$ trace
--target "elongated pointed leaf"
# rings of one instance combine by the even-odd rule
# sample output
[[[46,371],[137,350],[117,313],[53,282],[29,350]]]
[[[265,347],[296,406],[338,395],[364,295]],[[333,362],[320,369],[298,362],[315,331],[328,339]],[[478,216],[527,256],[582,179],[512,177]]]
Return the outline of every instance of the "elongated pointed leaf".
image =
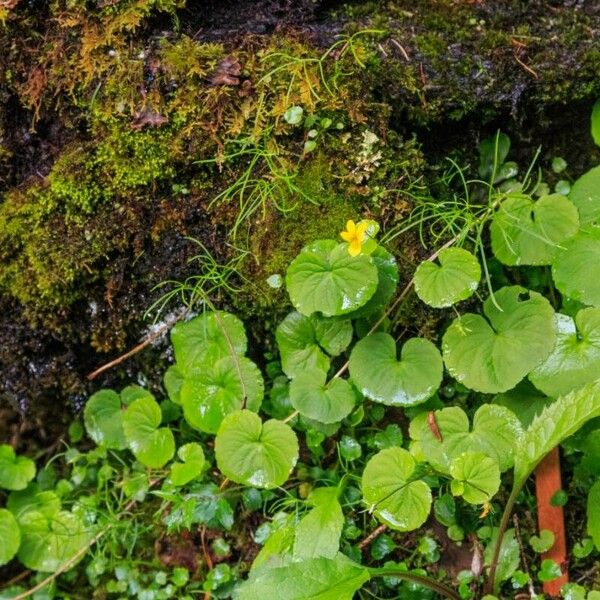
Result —
[[[446,366],[451,375],[461,383],[474,390],[487,393],[508,391],[549,356],[554,346],[556,336],[552,306],[544,297],[519,286],[504,287],[495,294],[496,305],[491,297],[485,301],[483,309],[485,317],[477,314],[467,313],[454,320],[443,337],[443,353]]]
[[[261,373],[254,363],[248,357],[226,357],[212,363],[205,363],[204,369],[185,379],[180,392],[180,396],[186,421],[195,429],[210,433],[216,433],[219,428],[224,417],[234,411],[246,408],[255,412],[259,410],[264,395],[264,385]]]
[[[579,216],[576,206],[568,199],[560,194],[553,194],[534,201],[527,195],[510,196],[503,202],[494,216],[491,226],[492,249],[496,257],[505,265],[549,265],[564,241],[577,233],[579,226]]]
[[[312,368],[300,373],[292,381],[290,385],[290,399],[293,406],[302,415],[323,423],[335,423],[348,416],[355,406],[357,399],[357,395],[352,387],[347,381],[340,378],[335,378],[326,383],[327,376],[325,372]]]
[[[256,414],[248,410],[240,410],[227,415],[223,420],[215,441],[215,454],[218,466],[222,473],[234,482],[255,487],[270,488],[282,485],[287,479],[298,458],[298,442],[293,430],[285,423],[273,419],[263,423]]]
[[[439,265],[431,261],[424,261],[417,267],[414,280],[415,290],[420,299],[427,304],[436,308],[448,307],[462,300],[469,298],[476,291],[481,275],[481,269],[475,256],[466,250],[458,248],[446,248],[439,253]]]
[[[416,466],[414,459],[409,452],[401,448],[394,447],[383,450],[370,459],[365,468],[362,478],[362,489],[364,501],[377,518],[391,528],[401,531],[410,531],[418,528],[425,522],[430,512],[432,499],[430,487],[422,480],[412,480]]]
[[[312,492],[307,500],[313,507],[300,521],[297,527],[293,553],[296,560],[315,558],[321,556],[333,559],[338,554],[341,534],[344,522],[344,518],[341,506],[337,497],[339,491],[335,488],[317,488]]]
[[[589,492],[587,502],[587,530],[589,534],[594,542],[596,549],[600,550],[600,480],[594,483]]]
[[[286,284],[292,302],[296,309],[303,314],[308,315],[319,312],[326,316],[335,316],[349,313],[363,306],[375,293],[378,283],[378,271],[371,258],[365,255],[349,256],[346,244],[338,244],[332,240],[320,240],[304,248],[289,266],[286,276]]]
[[[338,554],[332,559],[321,557],[293,563],[283,567],[271,568],[264,566],[253,571],[250,578],[239,588],[237,600],[266,600],[274,597],[274,590],[277,598],[288,600],[352,600],[355,594],[370,577],[367,568],[355,563],[342,554]]]
[[[410,406],[423,402],[433,395],[441,383],[443,367],[439,351],[430,341],[420,338],[412,338],[403,345],[400,355],[400,360],[397,360],[396,344],[392,336],[384,333],[375,333],[359,341],[352,351],[349,363],[350,374],[354,383],[365,396],[375,401],[394,406]]]
[[[564,396],[560,397],[544,409],[539,416],[535,417],[531,424],[526,430],[519,445],[519,451],[515,456],[515,487],[521,486],[530,474],[544,457],[555,447],[582,427],[588,420],[600,416],[600,382],[596,381]]]

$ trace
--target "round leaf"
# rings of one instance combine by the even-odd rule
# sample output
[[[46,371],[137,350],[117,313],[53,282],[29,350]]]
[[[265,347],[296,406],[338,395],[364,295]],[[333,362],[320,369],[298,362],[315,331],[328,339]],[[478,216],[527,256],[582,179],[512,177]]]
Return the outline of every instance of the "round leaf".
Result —
[[[450,466],[450,474],[453,478],[451,485],[453,495],[461,496],[468,502],[472,504],[482,504],[489,501],[491,497],[497,493],[500,485],[500,471],[497,461],[484,454],[472,452],[467,452],[455,457]]]
[[[470,297],[477,288],[481,275],[479,263],[473,254],[463,249],[457,248],[446,248],[439,253],[439,265],[431,261],[425,261],[420,264],[415,273],[414,282],[416,293],[421,300],[432,307],[439,308],[447,307]]]
[[[137,459],[147,467],[158,468],[163,466],[174,456],[175,448],[173,433],[167,428],[159,428],[162,418],[160,407],[152,398],[146,397],[133,401],[125,412],[123,418],[123,426],[126,439],[129,447]]]
[[[596,380],[600,371],[600,308],[586,308],[577,313],[575,320],[564,314],[555,314],[557,334],[556,344],[550,356],[543,363],[530,373],[529,378],[536,387],[547,395],[555,398],[566,394],[586,384]]]
[[[18,553],[19,560],[28,568],[36,571],[53,572],[70,559],[88,543],[90,533],[76,515],[66,511],[62,511],[49,518],[39,512],[33,511],[27,513],[21,521],[21,527],[22,541]]]
[[[569,198],[578,209],[580,222],[582,226],[587,225],[597,224],[600,216],[600,165],[593,168],[580,177],[573,185],[569,194]]]
[[[7,507],[19,522],[26,513],[33,511],[40,512],[49,518],[60,512],[61,504],[59,497],[53,491],[41,491],[37,483],[30,483],[25,490],[13,491],[9,496],[7,502]]]
[[[5,564],[11,560],[16,554],[19,548],[21,541],[21,535],[20,528],[15,518],[12,513],[5,509],[0,509],[0,566]]]
[[[315,367],[326,372],[330,365],[330,360],[326,353],[332,356],[338,355],[346,349],[352,338],[352,326],[350,321],[337,319],[329,319],[315,315],[308,317],[294,310],[279,325],[276,332],[276,339],[281,354],[282,366],[283,371],[291,378],[308,368]]]
[[[224,418],[215,441],[215,454],[218,467],[224,475],[234,482],[249,486],[269,489],[282,485],[287,479],[298,458],[298,441],[292,429],[286,424],[277,420],[270,420],[263,423],[255,413],[247,410],[241,410],[230,414]]]
[[[97,392],[89,398],[84,409],[84,424],[89,437],[98,445],[119,450],[127,447],[123,427],[122,414],[123,416],[121,398],[114,390],[105,389]]]
[[[471,429],[466,413],[458,407],[448,407],[434,412],[433,415],[439,435],[433,432],[429,418],[415,419],[411,425],[411,436],[418,441],[425,459],[438,470],[448,474],[453,460],[465,452],[482,453],[494,459],[503,471],[511,467],[514,461],[514,451],[518,446],[523,432],[519,421],[515,414],[507,408],[496,405],[484,404],[476,411]]]
[[[375,292],[365,305],[348,315],[349,317],[356,318],[376,314],[383,310],[387,305],[395,293],[399,279],[398,269],[395,257],[383,247],[377,245],[376,249],[370,255],[372,260],[378,271],[378,284]]]
[[[418,528],[426,521],[430,512],[432,500],[430,487],[423,481],[419,480],[410,481],[414,474],[416,465],[413,458],[409,452],[401,448],[394,447],[383,450],[370,459],[365,468],[362,478],[362,489],[364,501],[377,518],[391,528],[401,531],[410,531]]]
[[[36,468],[34,462],[28,458],[16,455],[11,445],[0,445],[0,487],[9,490],[23,490],[36,474]]]
[[[474,390],[487,393],[502,392],[512,388],[524,377],[548,357],[555,343],[554,312],[548,301],[541,295],[518,286],[504,287],[494,295],[500,310],[494,303],[491,297],[486,300],[483,307],[484,316],[468,313],[454,320],[443,337],[443,353],[446,366],[451,375],[461,383]]]
[[[208,311],[190,321],[178,323],[171,331],[171,338],[179,371],[185,375],[203,367],[203,363],[209,360],[215,360],[227,356],[231,357],[232,353],[243,355],[247,349],[247,340],[243,324],[238,318],[231,314],[221,311]]]
[[[186,421],[197,430],[216,434],[223,419],[227,414],[245,407],[255,412],[259,410],[263,398],[264,388],[262,376],[258,368],[250,359],[243,357],[225,357],[212,364],[206,364],[204,369],[198,372],[192,377],[185,378],[180,395]]]
[[[193,442],[184,445],[179,448],[177,454],[182,462],[172,464],[170,478],[172,483],[177,486],[185,485],[200,475],[205,465],[205,457],[202,448],[199,444]]]
[[[356,395],[352,387],[347,381],[340,378],[334,378],[328,384],[326,372],[313,368],[299,373],[290,385],[290,399],[293,406],[302,415],[323,423],[336,423],[346,417],[353,409],[356,403]]]
[[[180,405],[181,403],[180,393],[184,380],[184,376],[177,365],[171,365],[165,372],[163,379],[164,386],[167,392],[169,398],[174,404]]]
[[[555,284],[560,292],[571,299],[576,300],[588,305],[600,306],[600,226],[589,226],[580,231],[573,237],[563,244],[563,248],[559,251],[552,265],[552,273]]]
[[[286,276],[286,284],[293,305],[301,314],[310,315],[315,312],[320,312],[326,316],[335,316],[349,313],[365,305],[374,294],[378,284],[378,271],[372,259],[362,254],[354,257],[348,255],[347,244],[338,244],[332,240],[320,240],[304,248],[289,266]]]
[[[552,194],[541,198],[535,202],[528,196],[512,196],[506,199],[495,214],[490,228],[493,253],[505,265],[547,265],[551,263],[560,245],[567,239],[577,233],[579,225],[579,218],[577,208],[570,200],[559,194]]]
[[[394,406],[410,406],[423,402],[433,395],[441,383],[443,368],[441,357],[436,347],[430,341],[420,338],[412,338],[403,345],[399,362],[396,357],[396,344],[393,338],[385,333],[375,333],[359,341],[355,346],[350,357],[349,365],[351,378],[363,395],[375,401]]]

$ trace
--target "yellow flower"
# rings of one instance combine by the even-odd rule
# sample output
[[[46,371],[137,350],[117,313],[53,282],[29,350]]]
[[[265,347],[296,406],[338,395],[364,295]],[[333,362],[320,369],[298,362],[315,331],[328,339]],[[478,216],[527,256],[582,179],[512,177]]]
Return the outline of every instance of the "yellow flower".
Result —
[[[353,220],[349,220],[346,225],[346,230],[341,232],[340,235],[342,239],[349,243],[348,250],[349,254],[354,257],[361,254],[362,244],[365,240],[368,225],[365,221],[356,225]]]

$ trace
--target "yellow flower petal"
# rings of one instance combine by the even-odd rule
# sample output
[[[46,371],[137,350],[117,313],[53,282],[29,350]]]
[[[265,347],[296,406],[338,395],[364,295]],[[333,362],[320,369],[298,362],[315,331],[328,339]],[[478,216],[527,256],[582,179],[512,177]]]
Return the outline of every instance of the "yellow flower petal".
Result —
[[[359,238],[361,242],[364,240],[368,227],[368,223],[364,222],[358,224],[356,228],[356,236]]]
[[[356,238],[354,234],[347,231],[342,231],[340,234],[343,240],[349,242]]]
[[[354,233],[356,229],[356,226],[353,220],[348,220],[346,226],[346,230],[350,233]]]
[[[348,250],[350,255],[354,257],[360,254],[361,252],[361,241],[355,238],[350,242]]]

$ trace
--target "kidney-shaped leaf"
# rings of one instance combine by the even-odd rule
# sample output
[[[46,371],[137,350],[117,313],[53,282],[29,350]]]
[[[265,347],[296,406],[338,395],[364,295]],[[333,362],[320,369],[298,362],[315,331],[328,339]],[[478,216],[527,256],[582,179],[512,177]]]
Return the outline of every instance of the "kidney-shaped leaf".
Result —
[[[549,358],[529,374],[529,378],[536,387],[547,395],[555,398],[568,393],[586,384],[597,380],[600,376],[600,308],[587,308],[579,311],[574,321],[570,316],[556,313],[557,337],[556,344]]]
[[[158,468],[162,467],[173,457],[175,450],[174,438],[171,430],[165,427],[159,428],[162,418],[160,406],[150,397],[144,397],[132,402],[127,409],[123,417],[123,426],[126,439],[129,447],[137,459],[147,467]]]
[[[471,296],[477,288],[481,275],[481,271],[479,263],[474,255],[466,250],[459,248],[446,248],[439,253],[439,265],[431,261],[424,261],[418,267],[415,273],[414,283],[416,293],[421,300],[432,307],[439,308],[448,307]]]
[[[561,293],[570,298],[588,305],[600,306],[600,226],[587,226],[563,244],[563,248],[558,253],[552,265],[552,274],[555,285]]]
[[[37,483],[32,482],[23,490],[10,492],[7,502],[7,507],[19,522],[26,513],[33,511],[40,512],[49,518],[58,513],[61,507],[61,503],[59,497],[52,491],[48,490],[42,491]]]
[[[288,377],[292,378],[306,369],[315,367],[326,372],[329,368],[330,362],[328,354],[332,356],[338,355],[346,349],[352,338],[352,326],[349,320],[323,318],[315,314],[308,317],[294,310],[281,322],[276,331],[276,339],[281,354],[282,368]]]
[[[16,554],[19,548],[21,541],[21,535],[20,528],[15,518],[11,512],[5,509],[0,509],[0,566],[5,564],[11,560]]]
[[[505,265],[547,265],[551,263],[561,243],[578,232],[579,220],[577,208],[571,201],[561,194],[552,194],[541,198],[535,202],[527,195],[511,196],[504,201],[494,216],[490,229],[493,253]]]
[[[569,197],[578,210],[581,225],[597,224],[600,216],[600,165],[593,168],[580,177],[573,185],[570,190]]]
[[[349,367],[352,380],[365,396],[375,401],[394,406],[410,406],[423,402],[433,395],[441,383],[443,367],[439,352],[433,343],[421,338],[412,338],[403,345],[400,355],[400,360],[397,360],[396,344],[393,337],[385,333],[375,333],[364,338],[356,344],[350,356]]]
[[[518,286],[501,288],[495,295],[499,309],[490,297],[485,301],[483,309],[485,316],[469,313],[463,315],[454,320],[443,337],[443,351],[446,367],[452,376],[466,386],[474,390],[487,393],[502,392],[512,388],[531,371],[548,357],[555,343],[554,312],[549,302],[541,295]]]
[[[378,283],[378,271],[371,258],[363,254],[353,257],[349,255],[346,244],[338,244],[332,240],[320,240],[304,248],[289,266],[286,276],[286,283],[290,298],[295,308],[303,314],[310,315],[315,312],[319,312],[326,316],[335,316],[349,313],[363,306],[375,293]]]
[[[104,389],[95,393],[89,398],[84,409],[84,424],[89,437],[98,445],[117,450],[126,448],[127,444],[123,430],[123,409],[120,396],[114,390]]]
[[[238,318],[231,314],[221,311],[206,311],[201,315],[186,322],[180,322],[171,330],[171,338],[173,345],[177,364],[181,372],[186,375],[199,368],[208,360],[214,360],[234,354],[244,355],[247,348],[247,340],[243,324]]]
[[[28,568],[37,571],[54,572],[66,562],[70,560],[88,543],[90,532],[76,515],[70,512],[62,511],[49,518],[39,512],[33,511],[26,514],[21,521],[22,541],[18,553],[19,560]]]
[[[401,531],[410,531],[418,528],[425,522],[430,512],[432,499],[430,487],[423,480],[412,480],[416,466],[415,460],[408,451],[397,447],[393,447],[381,451],[369,460],[363,473],[362,480],[362,488],[363,498],[370,511],[376,515],[378,519],[393,529]]]
[[[327,374],[323,371],[313,368],[300,373],[292,381],[290,385],[290,399],[293,406],[302,415],[323,423],[336,423],[346,417],[353,409],[356,403],[356,394],[349,382],[340,378],[333,378],[330,382],[326,382]]]
[[[450,466],[450,474],[453,478],[451,485],[452,493],[456,496],[461,496],[468,502],[472,504],[482,504],[489,501],[491,497],[497,493],[500,485],[500,471],[497,461],[485,454],[476,452],[467,452],[455,457]]]
[[[181,486],[186,484],[196,478],[201,474],[205,464],[205,457],[201,446],[197,443],[192,442],[184,445],[178,449],[177,454],[181,462],[174,463],[171,467],[170,481],[176,486]]]
[[[249,358],[236,356],[223,358],[211,364],[206,364],[204,370],[196,372],[194,376],[186,378],[181,389],[180,396],[186,421],[195,429],[210,433],[216,433],[224,417],[231,412],[245,408],[257,412],[263,399],[264,385],[261,373],[254,363]]]
[[[419,441],[421,449],[427,461],[440,471],[448,474],[453,460],[466,452],[482,453],[492,458],[499,464],[502,472],[513,466],[514,452],[518,447],[523,433],[521,425],[515,414],[503,406],[484,404],[476,411],[471,429],[467,414],[460,407],[448,407],[434,412],[433,416],[437,430],[432,429],[430,419],[415,419],[411,426],[411,437]]]
[[[21,490],[27,487],[28,482],[32,480],[36,472],[36,468],[34,462],[28,458],[20,456],[16,456],[14,450],[9,444],[0,445],[0,487],[9,490]]]
[[[227,415],[223,420],[215,441],[215,454],[218,467],[225,476],[236,483],[261,488],[273,488],[282,485],[287,479],[298,458],[298,443],[295,433],[287,424],[273,419],[263,423],[258,415],[248,410],[240,410]]]
[[[339,552],[333,559],[322,557],[292,563],[285,566],[271,568],[265,565],[252,571],[250,578],[240,586],[236,600],[265,600],[276,597],[287,600],[353,600],[355,594],[370,577],[369,573],[367,568],[355,563]]]

